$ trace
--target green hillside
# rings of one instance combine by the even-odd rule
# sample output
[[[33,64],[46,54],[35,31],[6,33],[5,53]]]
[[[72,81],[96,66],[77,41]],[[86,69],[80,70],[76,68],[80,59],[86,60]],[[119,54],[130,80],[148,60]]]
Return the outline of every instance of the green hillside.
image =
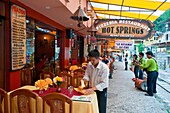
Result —
[[[170,9],[166,10],[168,11],[164,11],[166,12],[164,13],[158,18],[153,22],[155,26],[154,30],[156,31],[165,32],[166,28],[165,30],[165,24],[161,23],[163,22],[170,18]]]

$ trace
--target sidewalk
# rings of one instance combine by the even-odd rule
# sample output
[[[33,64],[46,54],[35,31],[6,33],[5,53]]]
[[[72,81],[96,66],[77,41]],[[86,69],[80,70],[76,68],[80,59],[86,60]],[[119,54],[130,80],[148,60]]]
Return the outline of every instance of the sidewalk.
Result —
[[[163,70],[159,70],[159,76],[158,77],[170,83],[170,72],[167,72]]]
[[[152,97],[148,96],[144,96],[145,92],[139,90],[134,87],[134,83],[132,80],[133,77],[134,79],[134,75],[130,70],[126,71],[124,69],[124,64],[125,63],[116,61],[115,64],[115,65],[117,68],[116,72],[113,75],[113,79],[109,79],[108,97],[107,106],[107,113],[168,113],[167,108],[165,108],[163,104],[158,101],[155,97],[155,96]],[[168,110],[170,111],[169,108]]]

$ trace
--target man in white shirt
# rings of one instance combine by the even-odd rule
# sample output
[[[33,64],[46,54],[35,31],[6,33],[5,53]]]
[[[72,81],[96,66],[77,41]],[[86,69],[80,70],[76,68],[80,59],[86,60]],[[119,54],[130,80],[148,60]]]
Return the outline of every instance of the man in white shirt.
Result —
[[[84,82],[89,81],[89,89],[87,89],[85,90],[85,94],[89,94],[95,91],[97,95],[99,109],[99,113],[106,113],[107,96],[107,91],[108,83],[109,69],[107,65],[101,61],[100,61],[99,57],[100,55],[99,51],[95,49],[95,50],[90,51],[88,55],[89,57],[90,62],[89,62],[83,78]]]

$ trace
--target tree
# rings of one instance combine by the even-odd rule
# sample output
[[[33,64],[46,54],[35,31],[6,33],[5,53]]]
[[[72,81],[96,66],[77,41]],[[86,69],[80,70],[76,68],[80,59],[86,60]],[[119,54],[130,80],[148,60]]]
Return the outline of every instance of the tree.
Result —
[[[170,9],[169,9],[163,13],[160,17],[156,19],[153,23],[155,26],[154,30],[157,31],[161,32],[165,32],[166,28],[165,30],[165,26],[163,22],[170,18]]]
[[[144,47],[143,43],[139,43],[141,44],[138,44],[138,52],[140,52],[144,51]]]

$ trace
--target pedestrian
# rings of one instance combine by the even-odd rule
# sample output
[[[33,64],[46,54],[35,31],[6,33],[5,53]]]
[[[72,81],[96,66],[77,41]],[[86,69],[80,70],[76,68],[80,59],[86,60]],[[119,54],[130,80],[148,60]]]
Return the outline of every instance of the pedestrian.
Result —
[[[94,49],[95,50],[90,51],[88,55],[90,60],[90,62],[89,62],[83,78],[84,82],[90,81],[89,82],[89,88],[84,90],[85,94],[89,94],[95,91],[97,95],[99,109],[99,113],[106,113],[107,96],[107,92],[108,84],[109,69],[108,66],[99,59],[100,54],[98,50]]]
[[[134,66],[134,70],[135,78],[138,78],[139,67],[138,63],[139,65],[138,57],[135,53],[133,56],[133,60],[132,63]]]
[[[102,62],[106,64],[108,67],[110,64],[110,63],[107,57],[107,55],[106,55],[104,56],[103,57]]]
[[[110,59],[109,71],[110,69],[109,75],[109,79],[113,79],[112,78],[114,67],[114,63],[113,65],[114,61],[114,58],[111,56],[110,55],[111,61]]]
[[[140,67],[142,68],[146,68],[147,72],[147,86],[148,90],[147,88],[147,94],[144,95],[148,96],[153,96],[154,90],[156,91],[156,89],[154,89],[154,85],[156,85],[157,73],[156,69],[157,71],[157,64],[154,59],[153,57],[153,53],[150,51],[149,51],[147,52],[146,53],[148,59],[146,63],[145,64],[141,64]]]
[[[125,70],[128,70],[128,55],[125,55],[125,60],[124,58],[125,62]]]
[[[154,55],[152,53],[152,58],[155,60],[156,64],[156,79],[154,83],[153,93],[157,93],[156,86],[157,79],[159,74],[159,69],[158,64],[155,58],[154,59]]]
[[[146,62],[144,57],[144,53],[140,52],[139,55],[139,59],[140,57],[139,61],[139,65],[144,65]],[[143,81],[143,69],[139,67],[139,79],[142,79]]]

